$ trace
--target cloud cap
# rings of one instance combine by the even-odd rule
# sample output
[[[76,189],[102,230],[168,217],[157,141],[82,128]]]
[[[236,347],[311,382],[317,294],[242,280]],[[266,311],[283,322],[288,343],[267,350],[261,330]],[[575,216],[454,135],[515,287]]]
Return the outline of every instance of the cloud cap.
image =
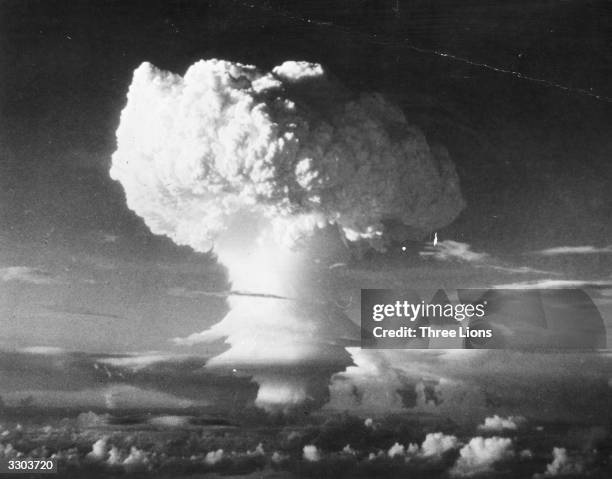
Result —
[[[117,150],[113,155],[110,175],[123,185],[129,207],[142,217],[154,233],[167,235],[177,243],[188,245],[199,251],[209,249],[212,241],[226,229],[234,217],[249,214],[270,219],[283,243],[294,243],[325,224],[337,224],[348,241],[367,239],[376,247],[384,244],[385,222],[406,225],[406,231],[429,231],[445,226],[454,220],[464,206],[455,169],[445,150],[430,147],[421,131],[408,123],[403,113],[377,93],[351,98],[341,86],[330,80],[321,65],[304,62],[286,62],[266,74],[253,66],[212,59],[196,62],[182,76],[160,70],[146,62],[135,70],[117,133]]]

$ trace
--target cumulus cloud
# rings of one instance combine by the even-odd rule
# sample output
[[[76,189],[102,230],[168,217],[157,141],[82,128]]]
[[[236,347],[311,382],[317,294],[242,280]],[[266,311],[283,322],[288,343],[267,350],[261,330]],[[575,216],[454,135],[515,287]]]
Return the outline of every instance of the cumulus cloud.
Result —
[[[430,459],[438,459],[449,451],[457,448],[459,444],[457,437],[452,435],[447,435],[441,432],[427,434],[420,447],[416,444],[412,443],[407,447],[397,442],[387,451],[387,455],[391,458],[396,457],[405,457],[407,461],[415,457]]]
[[[278,451],[274,451],[273,455],[272,453],[271,459],[272,463],[276,464],[280,464],[288,460],[289,460],[289,456]]]
[[[554,447],[552,452],[553,456],[552,462],[547,465],[546,470],[543,474],[535,474],[534,479],[567,475],[583,474],[584,469],[584,465],[579,461],[570,457],[565,448]]]
[[[218,463],[222,460],[224,456],[224,452],[222,448],[217,450],[208,452],[205,457],[205,462],[210,465],[213,465]]]
[[[262,443],[260,443],[252,450],[248,450],[246,454],[250,456],[263,456],[265,455],[265,451]]]
[[[510,416],[506,418],[501,417],[497,415],[493,415],[495,416],[485,418],[484,423],[478,427],[479,429],[487,431],[517,430],[519,426],[525,419],[520,416]]]
[[[142,217],[153,233],[166,235],[178,244],[187,245],[202,253],[213,249],[221,263],[227,267],[233,291],[242,293],[228,297],[230,313],[212,328],[176,341],[183,345],[225,339],[230,348],[210,361],[206,367],[251,369],[260,387],[257,404],[269,410],[283,409],[285,404],[300,404],[311,398],[310,385],[287,372],[269,371],[265,366],[293,367],[297,364],[348,364],[349,358],[343,346],[358,337],[358,330],[338,308],[330,308],[325,286],[329,268],[315,261],[322,249],[328,251],[345,242],[362,241],[382,250],[388,241],[419,237],[454,220],[464,206],[455,169],[444,149],[430,146],[421,131],[409,123],[401,111],[378,94],[354,96],[327,75],[321,65],[304,62],[286,62],[267,73],[249,65],[218,60],[195,62],[183,76],[160,70],[146,62],[135,70],[117,133],[117,148],[112,158],[110,176],[122,184],[129,207]]]
[[[358,453],[349,445],[351,444],[346,444],[341,451],[344,454],[352,455],[354,456]]]
[[[148,453],[137,448],[132,446],[129,454],[124,460],[122,464],[128,469],[135,469],[145,467],[150,464],[150,459]]]
[[[389,449],[387,453],[390,458],[398,457],[404,457],[405,455],[405,446],[400,444],[396,441]]]
[[[47,272],[40,269],[24,266],[11,266],[9,267],[0,268],[0,280],[6,282],[17,282],[34,284],[38,285],[53,284],[60,283],[59,279]]]
[[[451,435],[447,435],[441,432],[434,433],[428,433],[421,446],[419,453],[422,457],[435,457],[440,456],[449,451],[458,447],[458,440],[456,436]]]
[[[508,438],[495,437],[490,438],[476,437],[472,438],[468,444],[461,448],[460,452],[460,456],[451,470],[451,475],[458,476],[470,476],[490,471],[495,463],[512,458],[514,455],[512,440]]]
[[[108,453],[108,447],[107,443],[109,438],[105,436],[97,441],[93,444],[91,452],[87,454],[87,458],[97,461],[102,461],[107,457]]]
[[[314,445],[305,445],[303,448],[303,457],[306,461],[313,462],[317,462],[321,460],[321,454],[318,448]]]
[[[107,462],[108,465],[113,466],[121,465],[123,461],[123,456],[121,452],[116,446],[112,446],[112,447],[109,452]]]

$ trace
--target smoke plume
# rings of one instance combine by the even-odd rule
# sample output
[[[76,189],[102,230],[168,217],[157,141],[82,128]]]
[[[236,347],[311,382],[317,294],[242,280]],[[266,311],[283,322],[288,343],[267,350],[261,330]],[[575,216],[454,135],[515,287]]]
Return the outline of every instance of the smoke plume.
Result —
[[[231,348],[210,362],[208,367],[259,367],[252,372],[261,386],[260,406],[275,404],[276,393],[280,402],[301,403],[309,397],[306,385],[295,378],[283,378],[285,367],[307,363],[346,365],[348,358],[344,340],[356,337],[354,325],[336,308],[329,306],[327,267],[318,260],[343,243],[359,241],[382,251],[389,241],[418,237],[452,222],[464,206],[455,169],[444,148],[431,148],[421,130],[409,124],[402,111],[377,94],[353,95],[325,72],[321,65],[304,62],[286,62],[267,73],[248,65],[219,60],[195,62],[183,76],[159,70],[147,62],[136,68],[117,132],[117,149],[112,158],[111,177],[123,185],[128,206],[142,217],[152,232],[170,237],[174,242],[204,253],[212,248],[227,269],[233,290],[249,294],[229,297],[230,313],[215,327],[182,340],[187,343],[225,339]]]

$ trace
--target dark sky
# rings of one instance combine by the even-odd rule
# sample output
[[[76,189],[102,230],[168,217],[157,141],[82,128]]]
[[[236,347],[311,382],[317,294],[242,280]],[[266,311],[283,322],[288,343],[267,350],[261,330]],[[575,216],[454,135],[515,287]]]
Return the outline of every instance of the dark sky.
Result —
[[[560,272],[562,279],[609,280],[610,253],[540,258],[523,256],[533,250],[562,246],[607,246],[612,236],[611,140],[612,114],[610,15],[604,2],[399,2],[399,12],[388,2],[273,2],[251,9],[247,2],[76,1],[4,1],[0,6],[0,146],[0,265],[4,270],[0,301],[5,346],[51,345],[74,349],[127,351],[169,348],[168,339],[201,330],[225,314],[223,299],[192,297],[190,290],[222,290],[227,287],[224,272],[208,257],[174,245],[169,239],[153,236],[138,217],[126,208],[122,188],[108,177],[109,158],[115,148],[114,135],[133,70],[144,60],[181,74],[196,59],[215,57],[270,67],[290,58],[321,62],[352,90],[380,90],[402,106],[409,120],[422,127],[430,141],[447,145],[460,175],[468,207],[456,223],[440,233],[441,238],[458,240],[514,264]],[[548,82],[523,79],[476,64],[485,64]],[[513,282],[516,278],[486,276],[485,281]],[[450,52],[466,61],[454,60],[434,52]],[[444,269],[432,273],[432,281],[445,277]]]

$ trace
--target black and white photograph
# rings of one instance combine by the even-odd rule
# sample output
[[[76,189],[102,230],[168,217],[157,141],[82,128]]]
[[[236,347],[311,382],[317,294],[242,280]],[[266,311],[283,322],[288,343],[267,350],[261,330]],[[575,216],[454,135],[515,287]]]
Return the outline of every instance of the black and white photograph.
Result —
[[[0,0],[0,477],[212,479],[362,479],[377,478],[486,479],[611,478],[612,469],[612,2],[601,0]]]

